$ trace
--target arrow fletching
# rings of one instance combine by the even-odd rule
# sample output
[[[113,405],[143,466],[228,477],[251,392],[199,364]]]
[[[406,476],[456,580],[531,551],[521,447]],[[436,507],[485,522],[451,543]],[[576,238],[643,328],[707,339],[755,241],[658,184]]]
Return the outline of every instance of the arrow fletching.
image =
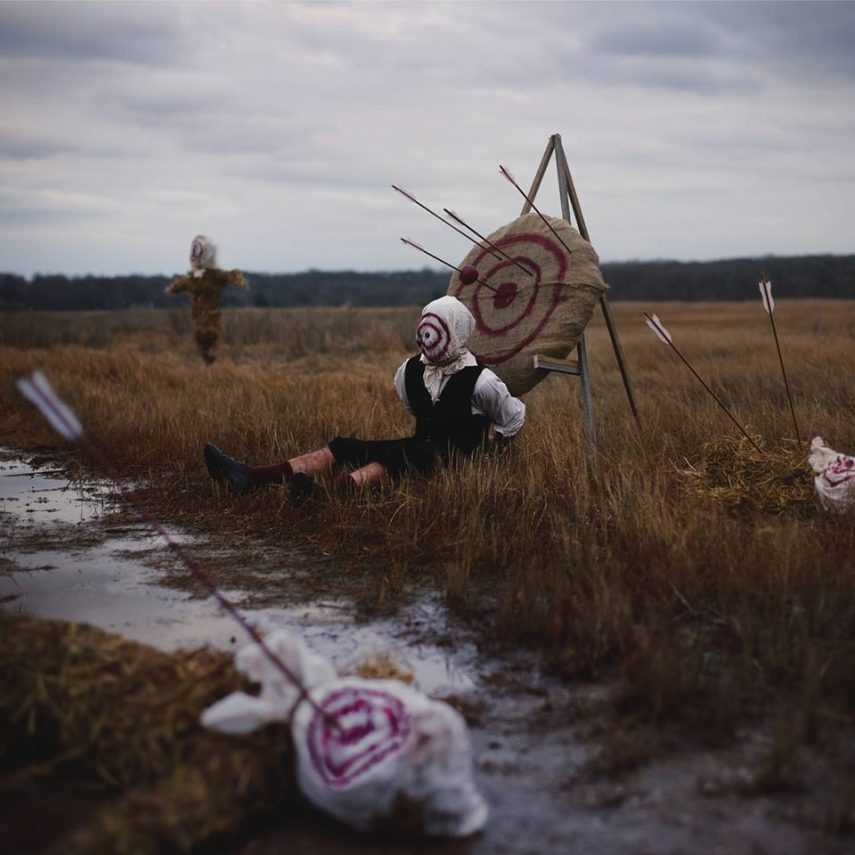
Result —
[[[418,200],[408,191],[402,188],[395,185],[391,185],[392,189],[393,189],[406,197],[412,201],[418,204]]]
[[[771,283],[765,276],[758,284],[764,308],[768,314],[772,314],[774,310],[774,300],[772,296],[772,288]]]
[[[501,174],[511,183],[515,186],[517,186],[517,183],[514,177],[510,172],[504,165],[500,165],[499,169]]]
[[[17,388],[26,399],[36,406],[54,430],[66,439],[72,441],[76,441],[82,437],[84,432],[81,424],[70,407],[61,400],[52,388],[46,377],[39,371],[35,371],[28,377],[19,378],[16,382]]]
[[[667,344],[672,344],[672,337],[669,331],[664,326],[656,315],[651,316],[645,313],[646,322],[647,326],[651,329],[660,341]]]

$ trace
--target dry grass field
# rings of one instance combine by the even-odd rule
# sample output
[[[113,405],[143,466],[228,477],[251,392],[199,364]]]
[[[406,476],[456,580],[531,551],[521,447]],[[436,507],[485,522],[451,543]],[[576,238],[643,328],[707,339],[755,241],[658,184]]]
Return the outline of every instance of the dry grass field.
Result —
[[[178,311],[0,315],[0,444],[23,448],[60,448],[62,443],[13,389],[14,378],[39,367],[78,413],[92,441],[106,451],[166,521],[243,540],[251,564],[254,542],[297,542],[335,556],[342,591],[355,591],[370,608],[389,608],[420,584],[440,586],[452,607],[497,643],[530,645],[552,669],[570,679],[610,676],[620,681],[615,710],[627,719],[682,728],[702,738],[726,738],[741,721],[775,712],[780,737],[769,760],[769,785],[782,777],[798,745],[855,722],[855,527],[851,518],[829,516],[813,500],[810,474],[793,441],[793,430],[768,321],[758,301],[742,304],[616,304],[613,308],[639,401],[644,430],[635,429],[601,317],[588,330],[599,445],[595,456],[588,455],[577,381],[553,375],[527,396],[528,424],[507,458],[486,458],[425,482],[407,480],[379,495],[346,500],[333,496],[313,508],[291,509],[284,489],[233,499],[213,488],[202,465],[201,447],[208,439],[243,460],[264,462],[320,446],[336,434],[372,437],[405,435],[411,423],[391,388],[392,372],[411,347],[418,309],[228,310],[218,361],[207,369],[194,352],[188,316]],[[840,451],[855,452],[855,302],[781,302],[776,316],[804,440],[819,434]],[[723,443],[736,430],[674,356],[643,325],[642,310],[657,312],[685,354],[772,454],[782,482],[762,483],[770,466],[747,453],[745,442]],[[851,773],[855,758],[841,758]]]

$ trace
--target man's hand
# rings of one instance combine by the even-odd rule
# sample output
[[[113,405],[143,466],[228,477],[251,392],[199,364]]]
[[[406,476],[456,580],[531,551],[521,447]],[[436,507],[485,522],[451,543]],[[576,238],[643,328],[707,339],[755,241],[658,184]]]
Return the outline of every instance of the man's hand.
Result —
[[[511,446],[513,437],[508,437],[496,432],[494,436],[491,450],[496,454],[501,455],[507,454]]]

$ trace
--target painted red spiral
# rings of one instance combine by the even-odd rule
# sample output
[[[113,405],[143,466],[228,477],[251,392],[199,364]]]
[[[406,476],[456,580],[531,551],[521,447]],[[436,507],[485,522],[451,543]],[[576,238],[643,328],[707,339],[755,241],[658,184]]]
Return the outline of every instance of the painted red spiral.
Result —
[[[335,690],[320,702],[320,709],[315,711],[307,729],[309,755],[314,771],[327,787],[341,789],[352,785],[379,763],[402,748],[412,730],[412,720],[404,703],[392,694],[376,689],[351,686]]]

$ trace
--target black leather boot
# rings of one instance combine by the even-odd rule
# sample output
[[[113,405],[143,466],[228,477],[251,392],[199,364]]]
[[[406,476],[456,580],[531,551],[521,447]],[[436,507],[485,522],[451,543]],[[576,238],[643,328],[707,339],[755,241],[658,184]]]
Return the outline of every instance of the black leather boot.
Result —
[[[211,443],[207,443],[203,450],[204,459],[211,478],[219,482],[224,482],[230,490],[236,493],[247,493],[254,487],[253,482],[244,464],[226,455]]]

